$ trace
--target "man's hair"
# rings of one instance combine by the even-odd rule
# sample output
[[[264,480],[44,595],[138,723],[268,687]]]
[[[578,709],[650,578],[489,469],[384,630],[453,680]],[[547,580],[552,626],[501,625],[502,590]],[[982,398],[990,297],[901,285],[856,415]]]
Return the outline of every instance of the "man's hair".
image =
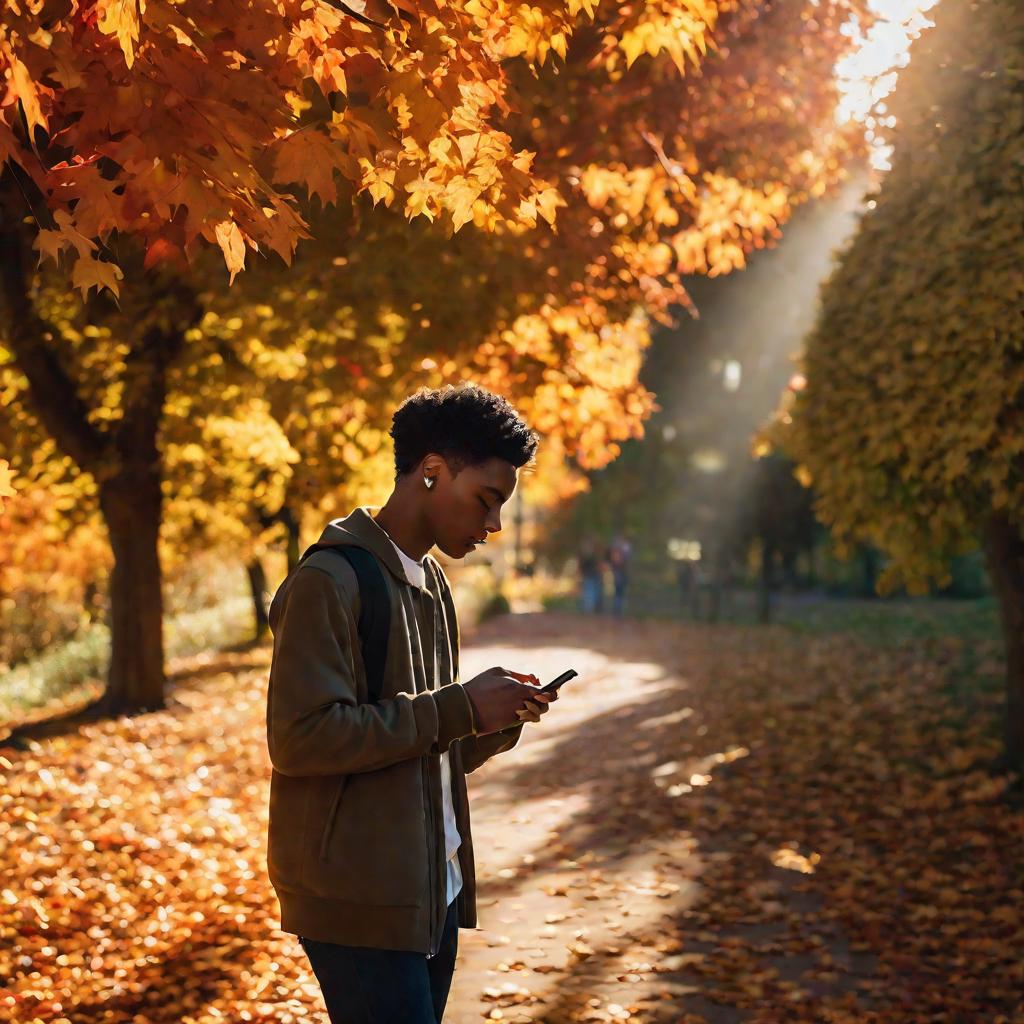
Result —
[[[473,383],[466,382],[434,389],[422,388],[403,402],[395,412],[389,433],[394,441],[396,476],[412,472],[427,453],[434,452],[442,455],[454,476],[466,466],[478,465],[493,457],[503,459],[518,468],[530,462],[537,449],[539,438],[525,423],[506,400]]]

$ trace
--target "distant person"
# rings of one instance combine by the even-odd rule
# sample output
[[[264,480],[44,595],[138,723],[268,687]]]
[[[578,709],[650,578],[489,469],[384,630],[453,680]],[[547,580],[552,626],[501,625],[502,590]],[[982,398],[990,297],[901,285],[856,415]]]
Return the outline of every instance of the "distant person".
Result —
[[[580,545],[578,556],[578,567],[580,588],[579,607],[582,612],[597,612],[603,609],[603,570],[598,543],[593,536],[587,536]]]
[[[629,578],[629,570],[632,553],[632,545],[626,533],[618,533],[609,546],[607,554],[607,562],[611,571],[613,584],[613,615],[620,618],[624,613],[624,609]]]
[[[427,552],[435,545],[450,558],[461,559],[501,528],[501,509],[515,491],[519,469],[532,459],[539,440],[505,400],[471,384],[417,392],[402,404],[392,421],[397,482],[384,507],[360,506],[330,524],[277,591],[269,615],[275,640],[267,700],[267,738],[271,763],[268,872],[280,902],[282,930],[296,934],[318,980],[332,1024],[438,1024],[442,1019],[456,963],[459,928],[475,928],[477,920],[473,849],[465,775],[518,742],[524,722],[538,722],[553,696],[537,694],[535,675],[495,666],[462,683],[458,677],[459,633],[451,588],[439,563]]]

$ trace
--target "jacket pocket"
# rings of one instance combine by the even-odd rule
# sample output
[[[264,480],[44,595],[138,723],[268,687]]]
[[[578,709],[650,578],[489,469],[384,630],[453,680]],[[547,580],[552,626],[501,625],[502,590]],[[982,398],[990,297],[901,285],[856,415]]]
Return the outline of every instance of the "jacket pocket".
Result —
[[[337,817],[340,804],[350,777],[346,774],[340,777],[338,784],[323,827],[319,847],[319,861],[327,860],[327,852],[333,826]]]
[[[344,775],[327,806],[327,812],[309,850],[303,888],[312,895],[364,905],[392,906],[422,905],[429,900],[428,864],[424,852],[427,821],[419,758],[412,758],[380,770]]]

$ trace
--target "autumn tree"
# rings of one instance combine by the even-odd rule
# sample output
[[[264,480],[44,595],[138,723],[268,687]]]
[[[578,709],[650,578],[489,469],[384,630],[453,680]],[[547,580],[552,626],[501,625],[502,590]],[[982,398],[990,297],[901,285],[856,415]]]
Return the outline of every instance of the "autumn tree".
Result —
[[[548,438],[547,458],[600,466],[618,454],[617,440],[640,434],[654,397],[636,383],[651,317],[667,321],[672,303],[686,302],[682,273],[726,273],[777,234],[792,206],[837,180],[852,138],[834,125],[833,63],[851,42],[840,30],[860,3],[598,5],[550,0],[534,7],[477,0],[466,4],[229,2],[156,8],[100,1],[92,4],[22,3],[5,22],[0,48],[7,83],[0,124],[8,363],[22,376],[25,407],[83,471],[94,476],[119,563],[113,651],[108,708],[156,707],[161,699],[157,536],[166,500],[189,502],[231,532],[229,506],[251,486],[269,518],[287,507],[283,492],[304,477],[316,488],[337,475],[370,407],[369,444],[388,406],[378,398],[426,371],[467,376],[509,394]],[[73,309],[34,268],[36,254],[59,264],[83,297]],[[351,324],[391,324],[404,352],[396,361],[382,355]],[[219,249],[234,281],[248,251],[271,254],[219,295],[208,248]],[[141,536],[114,540],[130,508],[148,519]],[[403,230],[410,215],[422,222],[415,257]],[[194,476],[192,489],[175,489],[167,465]],[[239,458],[262,423],[259,457]],[[286,281],[279,278],[301,238],[304,246]],[[213,424],[220,433],[188,435],[189,426]],[[226,457],[203,465],[210,441]],[[339,404],[356,418],[338,423]],[[391,239],[373,252],[369,239]]]
[[[460,5],[442,3],[306,2],[299,0],[219,0],[215,3],[148,6],[135,0],[26,0],[8,5],[0,37],[0,63],[7,86],[0,119],[0,155],[29,199],[40,230],[34,246],[46,256],[67,255],[73,284],[84,292],[99,284],[116,292],[122,269],[111,240],[128,233],[142,244],[147,265],[195,255],[204,243],[220,246],[232,277],[244,266],[246,250],[274,252],[290,264],[297,242],[309,234],[293,185],[333,203],[340,179],[359,187],[377,182],[376,166],[387,163],[389,184],[408,193],[407,213],[418,213],[424,201],[421,183],[431,181],[430,205],[457,213],[464,208],[466,188],[479,187],[474,199],[492,222],[522,220],[521,202],[552,205],[556,198],[529,172],[530,154],[511,152],[509,136],[491,123],[509,111],[501,65]],[[458,139],[472,139],[472,158],[463,158]]]
[[[529,154],[512,153],[508,136],[490,122],[507,110],[500,64],[471,30],[474,22],[455,6],[231,2],[183,6],[27,0],[8,7],[0,33],[0,63],[6,87],[0,106],[0,250],[7,321],[4,341],[26,379],[34,412],[65,453],[95,478],[116,559],[112,579],[112,652],[107,709],[158,707],[163,697],[160,578],[156,549],[162,495],[157,435],[171,365],[184,357],[186,334],[202,314],[189,281],[168,282],[161,302],[131,333],[123,329],[118,413],[107,431],[101,410],[86,406],[54,330],[35,307],[34,252],[64,264],[73,285],[87,297],[94,286],[104,294],[92,302],[107,304],[127,272],[140,275],[195,259],[204,242],[220,248],[232,279],[244,264],[246,247],[275,253],[290,263],[298,240],[309,235],[297,194],[300,189],[333,203],[339,179],[358,187],[384,153],[399,187],[430,177],[437,208],[454,208],[470,180],[478,183],[482,216],[517,222],[522,201],[548,203],[546,188],[528,171]],[[474,137],[474,166],[457,157],[459,137]],[[417,213],[414,185],[407,213]]]
[[[783,411],[783,440],[813,480],[819,513],[843,542],[869,541],[891,557],[880,585],[904,584],[921,593],[931,579],[948,583],[949,557],[982,542],[1001,611],[1007,652],[1006,752],[1011,763],[1024,768],[1024,321],[1022,224],[1024,220],[1024,11],[1019,4],[990,0],[959,4],[946,0],[935,10],[935,25],[917,40],[888,107],[896,120],[892,166],[822,294],[821,309],[804,356],[806,385]]]
[[[417,385],[474,376],[480,337],[488,329],[475,275],[467,288],[438,274],[417,284],[415,272],[391,288],[386,274],[397,251],[414,252],[428,265],[444,266],[448,248],[443,237],[378,216],[383,223],[345,247],[347,274],[313,257],[286,278],[253,273],[229,291],[196,292],[192,296],[202,311],[181,335],[188,354],[168,366],[156,429],[157,460],[148,464],[162,491],[159,508],[141,501],[146,491],[132,491],[129,513],[138,523],[148,512],[157,515],[164,569],[182,561],[193,551],[215,546],[247,563],[258,613],[263,588],[261,556],[280,537],[274,526],[289,524],[296,553],[300,518],[341,513],[347,503],[384,490],[393,473],[386,429],[394,406]],[[67,293],[58,275],[40,277],[34,304],[52,328],[61,366],[102,434],[117,434],[123,419],[133,332],[150,318],[166,315],[167,280],[130,273],[123,286],[120,309]],[[0,382],[7,400],[0,418],[0,442],[16,455],[25,487],[47,486],[65,460],[39,442],[47,432],[34,408],[28,381],[13,358],[0,356]],[[616,332],[557,369],[563,386],[589,359],[606,366],[622,381],[620,387],[587,373],[588,408],[612,430],[627,429],[640,352]],[[575,435],[569,420],[549,432],[552,445],[573,443]],[[75,510],[82,516],[94,504],[93,489],[86,487]],[[450,343],[422,325],[449,325]],[[159,587],[155,561],[150,561],[146,579]],[[451,330],[472,309],[479,320]],[[197,280],[210,261],[201,257]]]

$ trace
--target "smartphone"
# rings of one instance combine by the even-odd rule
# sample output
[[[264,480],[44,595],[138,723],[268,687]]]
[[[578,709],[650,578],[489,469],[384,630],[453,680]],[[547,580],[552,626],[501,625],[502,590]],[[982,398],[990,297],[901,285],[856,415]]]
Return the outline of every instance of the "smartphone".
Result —
[[[538,690],[542,693],[550,693],[558,690],[565,682],[578,675],[575,670],[569,669]]]

